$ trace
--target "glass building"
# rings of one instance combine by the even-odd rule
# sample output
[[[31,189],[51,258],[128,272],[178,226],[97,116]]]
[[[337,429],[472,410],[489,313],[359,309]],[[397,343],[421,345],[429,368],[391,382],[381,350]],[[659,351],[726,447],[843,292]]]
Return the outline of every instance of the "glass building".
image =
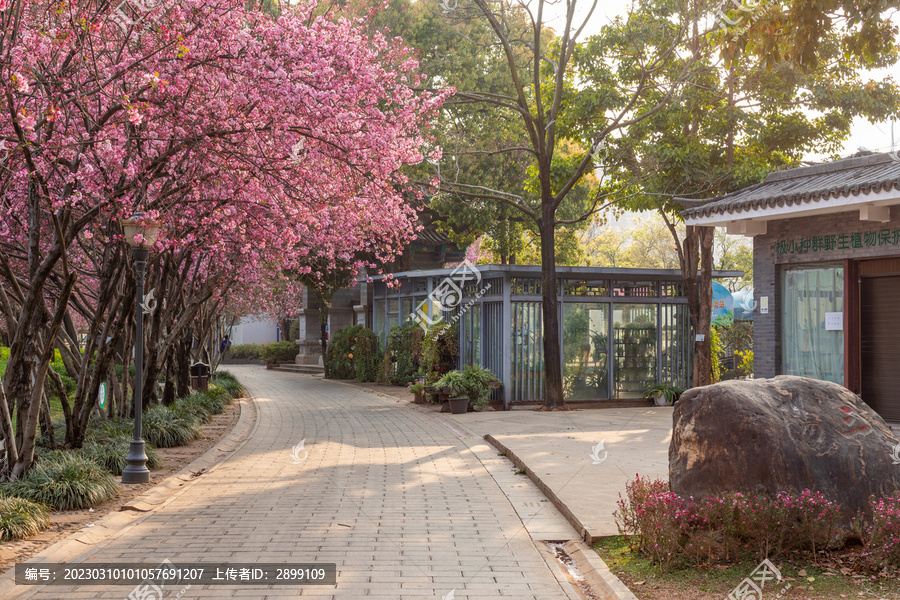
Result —
[[[611,404],[640,400],[647,388],[661,381],[685,388],[690,385],[692,344],[691,326],[681,273],[676,270],[603,269],[586,267],[561,267],[557,268],[560,333],[564,391],[567,402],[603,402]],[[458,327],[459,365],[478,364],[490,369],[504,384],[493,396],[505,409],[542,403],[544,388],[541,273],[539,266],[502,265],[479,265],[475,271],[466,267],[394,273],[392,286],[375,277],[371,318],[372,328],[385,341],[389,327],[412,320],[428,325],[441,319]],[[741,272],[715,272],[716,277],[740,277]]]

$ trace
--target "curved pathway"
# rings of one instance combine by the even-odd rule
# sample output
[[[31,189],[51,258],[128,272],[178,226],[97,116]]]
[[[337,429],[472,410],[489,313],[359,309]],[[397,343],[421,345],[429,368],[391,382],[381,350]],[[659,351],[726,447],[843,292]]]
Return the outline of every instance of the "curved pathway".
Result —
[[[180,562],[337,563],[338,586],[271,587],[194,586],[187,590],[166,592],[166,598],[234,598],[377,598],[394,600],[514,598],[520,600],[564,600],[570,597],[554,576],[503,490],[491,474],[486,452],[476,453],[447,421],[353,386],[254,367],[230,367],[254,397],[259,420],[248,440],[219,466],[199,477],[167,504],[91,551],[90,562]],[[45,599],[126,598],[131,591],[126,587],[52,587],[42,588],[30,597]]]

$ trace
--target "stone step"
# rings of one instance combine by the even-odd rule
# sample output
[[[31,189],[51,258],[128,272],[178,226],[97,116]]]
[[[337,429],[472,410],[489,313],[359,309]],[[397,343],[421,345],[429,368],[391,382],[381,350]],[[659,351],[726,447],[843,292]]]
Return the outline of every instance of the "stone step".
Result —
[[[318,365],[299,365],[292,363],[280,363],[271,370],[308,374],[324,374],[324,366]]]

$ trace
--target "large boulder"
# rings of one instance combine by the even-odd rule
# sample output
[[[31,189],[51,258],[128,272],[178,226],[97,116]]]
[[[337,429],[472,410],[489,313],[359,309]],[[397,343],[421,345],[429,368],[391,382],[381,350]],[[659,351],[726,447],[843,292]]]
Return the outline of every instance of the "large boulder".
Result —
[[[669,453],[669,477],[671,490],[679,495],[699,497],[730,492],[774,494],[783,491],[796,493],[804,489],[817,490],[843,507],[848,518],[860,510],[867,512],[869,496],[894,496],[900,488],[900,464],[894,464],[900,441],[880,417],[854,394],[838,384],[796,376],[780,376],[773,379],[727,382],[691,389],[683,394],[674,409],[674,428]]]

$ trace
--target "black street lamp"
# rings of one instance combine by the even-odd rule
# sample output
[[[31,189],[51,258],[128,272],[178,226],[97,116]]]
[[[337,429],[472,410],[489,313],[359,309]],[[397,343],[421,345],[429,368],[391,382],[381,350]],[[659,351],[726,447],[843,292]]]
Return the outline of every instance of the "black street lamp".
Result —
[[[126,240],[131,247],[135,270],[136,288],[136,333],[135,354],[134,409],[134,438],[130,443],[130,448],[126,460],[127,465],[122,471],[122,483],[148,483],[150,474],[146,465],[147,461],[144,442],[142,438],[142,382],[144,337],[143,332],[143,288],[146,265],[150,247],[155,243],[159,229],[159,224],[146,219],[143,213],[137,212],[130,218],[121,221]]]

